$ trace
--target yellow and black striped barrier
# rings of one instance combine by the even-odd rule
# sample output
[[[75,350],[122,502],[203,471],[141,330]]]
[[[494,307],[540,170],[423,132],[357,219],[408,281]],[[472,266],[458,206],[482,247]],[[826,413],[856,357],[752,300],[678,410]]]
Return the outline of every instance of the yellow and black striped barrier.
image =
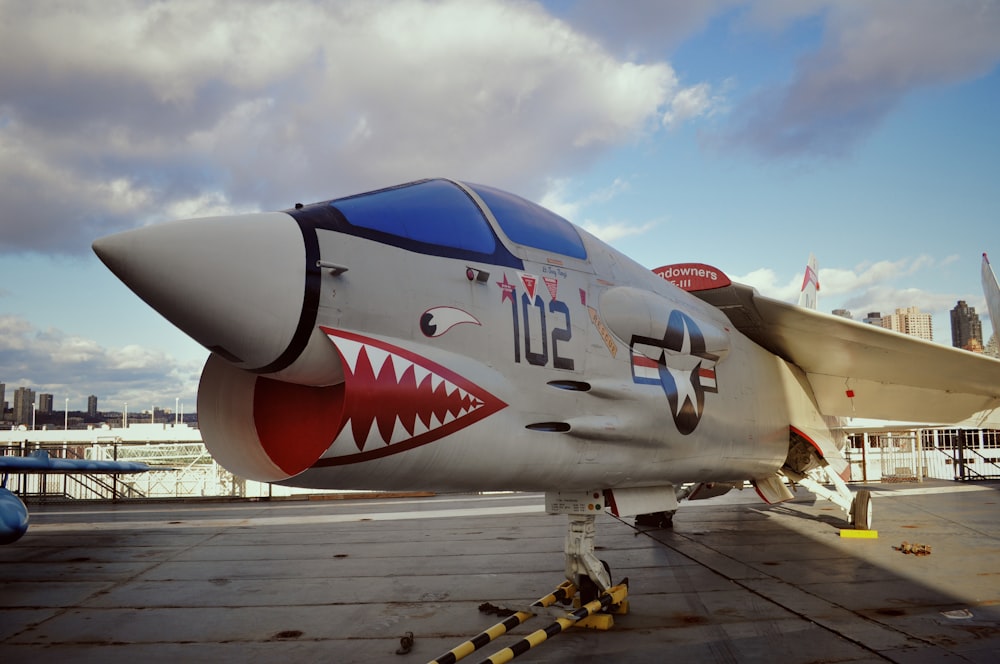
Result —
[[[432,661],[428,664],[453,664],[536,615],[526,611],[521,611],[510,616],[503,621],[491,627]],[[575,594],[577,589],[570,581],[565,581],[551,593],[533,603],[531,607],[547,607],[559,601],[569,601]]]
[[[567,628],[577,624],[581,621],[599,611],[605,610],[614,605],[622,604],[627,596],[627,585],[624,583],[610,588],[598,598],[588,603],[565,617],[558,618],[548,626],[531,634],[519,641],[484,660],[479,664],[501,664],[509,661],[533,648],[551,637],[563,632]]]

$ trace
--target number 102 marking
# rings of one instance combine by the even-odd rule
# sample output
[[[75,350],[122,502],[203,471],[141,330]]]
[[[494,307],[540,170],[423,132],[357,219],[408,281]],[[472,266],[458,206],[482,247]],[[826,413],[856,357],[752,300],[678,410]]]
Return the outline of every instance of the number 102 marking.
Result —
[[[514,359],[516,363],[521,363],[522,326],[523,334],[524,356],[528,363],[537,366],[547,366],[549,362],[549,350],[547,328],[546,307],[541,295],[536,295],[533,302],[526,293],[521,293],[519,308],[516,297],[511,299],[511,307],[514,337]],[[564,320],[561,327],[555,322],[551,331],[552,364],[555,369],[574,370],[574,359],[559,355],[558,343],[571,341],[572,336],[571,319],[568,305],[564,302],[554,299],[549,301],[547,309],[549,314],[561,314]],[[532,347],[531,322],[530,314],[533,307],[538,309],[537,319],[540,326],[540,352]]]

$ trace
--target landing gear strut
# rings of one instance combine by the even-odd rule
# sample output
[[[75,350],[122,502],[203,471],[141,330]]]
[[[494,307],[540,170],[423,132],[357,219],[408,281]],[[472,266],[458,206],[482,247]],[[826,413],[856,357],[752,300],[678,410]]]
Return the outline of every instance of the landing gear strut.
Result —
[[[608,565],[597,558],[594,552],[594,543],[596,531],[595,525],[596,515],[568,514],[569,521],[565,545],[566,564],[565,568],[566,578],[579,588],[582,596],[593,595],[590,599],[583,599],[587,602],[611,588],[611,579]]]
[[[565,578],[582,591],[589,586],[596,588],[598,595],[608,590],[611,586],[611,578],[607,566],[595,556],[595,551],[596,516],[604,511],[604,496],[600,490],[586,493],[546,493],[546,510],[550,513],[568,515],[568,525],[565,543]]]
[[[818,496],[829,500],[842,509],[848,521],[853,525],[855,529],[870,530],[873,512],[870,491],[863,489],[853,494],[843,480],[828,465],[814,470],[808,475],[803,475],[790,471],[787,467],[783,469],[784,474],[794,482],[802,486]],[[833,486],[835,490],[829,490],[811,475],[825,473],[827,479]]]
[[[872,521],[872,507],[870,490],[860,489],[856,494],[852,492],[828,460],[820,455],[818,446],[810,441],[802,432],[791,427],[789,453],[780,472],[793,482],[802,486],[818,496],[831,501],[843,510],[846,518],[857,530],[870,530]],[[832,491],[822,484],[823,478],[833,485]]]

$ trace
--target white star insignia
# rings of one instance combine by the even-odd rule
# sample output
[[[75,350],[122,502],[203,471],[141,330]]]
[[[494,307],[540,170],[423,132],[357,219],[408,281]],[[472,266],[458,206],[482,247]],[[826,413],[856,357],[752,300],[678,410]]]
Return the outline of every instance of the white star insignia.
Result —
[[[667,367],[667,371],[669,372],[675,383],[677,391],[677,404],[675,416],[679,415],[683,407],[686,400],[690,400],[696,414],[700,416],[698,412],[697,397],[691,378],[692,370],[679,370]]]

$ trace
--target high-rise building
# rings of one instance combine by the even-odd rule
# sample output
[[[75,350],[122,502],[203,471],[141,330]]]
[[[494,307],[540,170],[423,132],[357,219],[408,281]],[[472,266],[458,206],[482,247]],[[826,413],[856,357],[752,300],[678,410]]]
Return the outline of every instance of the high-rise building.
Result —
[[[13,415],[15,424],[20,424],[31,425],[33,414],[33,408],[35,401],[35,392],[25,387],[18,387],[14,394],[14,398]]]
[[[853,317],[851,311],[846,309],[835,309],[831,311],[833,315],[853,320]]]
[[[1000,343],[998,343],[998,336],[995,332],[990,338],[984,349],[984,354],[1000,359]]]
[[[864,323],[881,327],[882,325],[882,317],[880,312],[869,312],[863,320]]]
[[[972,337],[969,342],[962,347],[962,349],[975,353],[984,354],[984,348],[978,339]]]
[[[882,316],[880,325],[885,328],[930,341],[933,341],[932,319],[931,314],[921,313],[918,307],[896,308],[895,313]]]
[[[972,351],[977,345],[980,350],[983,346],[983,341],[981,320],[974,307],[969,307],[965,300],[959,300],[950,313],[951,319],[952,346]],[[978,344],[970,344],[974,339]]]
[[[0,420],[3,420],[6,409],[5,392],[5,384],[0,382]]]
[[[98,415],[98,399],[96,395],[88,395],[87,410],[87,418],[96,418]]]
[[[38,407],[37,409],[39,414],[51,414],[53,410],[53,395],[48,393],[42,393],[38,395]]]

